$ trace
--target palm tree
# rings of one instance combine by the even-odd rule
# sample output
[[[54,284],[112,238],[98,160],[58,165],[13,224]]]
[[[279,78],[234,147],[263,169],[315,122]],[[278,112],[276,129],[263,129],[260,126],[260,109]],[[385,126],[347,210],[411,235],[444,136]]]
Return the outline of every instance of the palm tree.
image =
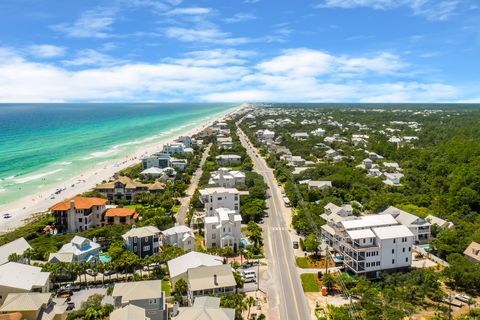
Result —
[[[25,250],[23,254],[23,257],[27,258],[28,263],[30,266],[31,262],[31,257],[35,254],[35,250],[33,248],[29,248]]]
[[[245,302],[248,307],[248,312],[247,319],[249,319],[250,315],[250,311],[251,307],[255,306],[256,302],[256,299],[254,297],[250,296],[248,296],[245,300]]]

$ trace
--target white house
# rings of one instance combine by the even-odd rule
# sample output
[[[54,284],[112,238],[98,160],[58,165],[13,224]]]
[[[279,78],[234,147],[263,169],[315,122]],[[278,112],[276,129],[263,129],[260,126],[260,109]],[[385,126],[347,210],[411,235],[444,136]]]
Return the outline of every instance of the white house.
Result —
[[[182,279],[186,280],[187,270],[193,268],[201,266],[215,266],[223,264],[223,258],[219,256],[211,255],[194,251],[190,252],[170,260],[166,262],[169,270],[170,280],[172,288],[178,280]]]
[[[310,190],[325,190],[331,187],[332,187],[332,185],[331,181],[315,181],[311,180],[307,183],[309,191]]]
[[[205,244],[206,248],[217,247],[223,248],[230,247],[236,252],[239,247],[241,236],[241,225],[242,217],[234,210],[227,208],[219,208],[215,210],[214,215],[205,217]]]
[[[234,147],[233,141],[231,137],[217,137],[217,142],[218,146],[224,149],[230,149]]]
[[[410,229],[414,236],[414,242],[417,244],[423,244],[428,242],[431,236],[431,224],[423,219],[417,216],[397,208],[392,206],[391,206],[384,211],[378,214],[385,215],[390,215],[394,217],[398,223],[404,225]]]
[[[215,210],[221,208],[227,208],[235,211],[236,215],[240,213],[239,209],[240,207],[240,193],[237,189],[233,188],[215,187],[217,188],[207,188],[199,190],[201,202],[204,204],[206,217],[212,216],[216,215]]]
[[[231,308],[220,308],[220,298],[208,296],[203,297],[196,297],[193,306],[189,307],[179,308],[178,314],[173,314],[172,320],[190,320],[195,319],[199,320],[203,319],[205,320],[209,319],[220,320],[235,320],[235,309]]]
[[[219,155],[215,157],[215,159],[216,163],[221,165],[224,164],[239,164],[241,161],[241,156],[237,155]]]
[[[27,259],[23,257],[22,256],[27,249],[33,249],[23,237],[20,238],[15,240],[1,246],[0,247],[0,265],[7,263],[9,260],[8,261],[9,256],[13,254],[17,254],[20,258],[20,262],[25,263]]]
[[[275,132],[267,129],[263,130],[258,130],[256,133],[257,138],[262,141],[267,142],[271,142],[273,141],[275,136]]]
[[[308,133],[304,132],[296,132],[298,133],[294,133],[291,135],[293,139],[300,140],[300,141],[308,139],[309,136]]]
[[[369,158],[365,158],[362,163],[364,167],[364,168],[369,169],[371,169],[373,165],[373,161],[370,159]]]
[[[312,131],[311,133],[313,136],[317,136],[320,137],[324,136],[325,132],[325,130],[321,128],[319,128],[317,129]]]
[[[67,262],[71,263],[73,262],[77,263],[86,262],[94,262],[98,261],[101,246],[96,242],[80,236],[76,236],[68,243],[63,245],[61,249],[55,253],[51,253],[48,260],[50,262]],[[71,261],[68,261],[67,257],[71,257]]]
[[[401,179],[404,175],[401,173],[383,173],[383,175],[385,178],[385,180],[383,180],[384,184],[391,186],[401,186],[401,182],[400,181]]]
[[[193,251],[195,246],[195,237],[194,233],[192,229],[184,225],[178,225],[171,228],[161,231],[163,245],[177,246],[187,251]]]
[[[175,154],[184,154],[186,153],[185,149],[185,145],[182,143],[168,143],[170,144],[165,144],[163,147],[163,153],[170,154],[170,155]]]
[[[327,225],[322,226],[322,239],[332,250],[343,257],[343,261],[344,267],[357,274],[361,274],[371,278],[377,278],[384,271],[393,271],[407,268],[411,265],[412,259],[412,249],[414,236],[410,230],[405,226],[400,224],[389,214],[383,215],[374,215],[362,216],[355,219],[342,220],[338,221],[329,221]]]
[[[425,219],[427,221],[431,223],[431,225],[435,225],[438,227],[443,229],[448,228],[453,228],[454,226],[455,225],[451,222],[432,215],[428,215]]]
[[[245,177],[246,177],[244,173],[240,171],[231,170],[227,168],[219,168],[218,171],[212,173],[209,183],[215,185],[219,187],[231,188],[236,185],[245,183]]]
[[[41,268],[37,267],[14,262],[9,262],[0,266],[0,305],[3,303],[9,293],[38,292],[45,293],[49,292],[50,276],[50,272],[42,272]]]

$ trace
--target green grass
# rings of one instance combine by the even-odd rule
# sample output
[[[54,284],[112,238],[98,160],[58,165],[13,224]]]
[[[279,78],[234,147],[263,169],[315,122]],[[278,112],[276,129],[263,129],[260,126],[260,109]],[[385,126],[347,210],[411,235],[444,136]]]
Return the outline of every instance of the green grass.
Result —
[[[308,262],[306,257],[296,257],[296,263],[298,267],[303,268],[307,268],[309,267]]]
[[[167,280],[162,280],[162,291],[164,291],[166,297],[170,296],[171,289],[170,284],[171,283]]]
[[[303,289],[304,292],[319,292],[319,289],[316,276],[315,274],[310,273],[308,274],[302,274],[300,275]]]

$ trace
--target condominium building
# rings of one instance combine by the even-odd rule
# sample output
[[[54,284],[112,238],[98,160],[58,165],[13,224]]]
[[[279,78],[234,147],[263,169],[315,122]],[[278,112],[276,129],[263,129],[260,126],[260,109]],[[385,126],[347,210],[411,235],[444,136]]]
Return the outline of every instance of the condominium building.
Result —
[[[158,193],[163,192],[165,188],[165,184],[160,182],[150,183],[142,183],[125,176],[122,176],[113,181],[97,185],[95,189],[107,196],[108,200],[133,200],[134,196],[139,193]]]
[[[223,248],[230,247],[236,252],[239,247],[241,236],[241,222],[242,220],[241,215],[234,210],[226,208],[217,208],[213,216],[209,216],[205,217],[205,244],[206,248],[217,247]]]
[[[107,199],[76,196],[74,197],[63,201],[56,204],[49,208],[52,212],[52,214],[55,219],[55,225],[59,233],[73,233],[86,230],[95,227],[101,226],[101,221],[106,208]]]
[[[170,154],[184,154],[186,153],[185,149],[185,145],[182,143],[173,143],[169,144],[165,144],[163,147],[163,153]]]
[[[377,278],[384,271],[394,271],[410,267],[412,260],[412,249],[414,238],[413,233],[404,225],[398,223],[392,215],[387,214],[383,215],[373,215],[363,216],[353,219],[348,217],[334,221],[328,221],[322,228],[322,239],[329,247],[332,250],[343,257],[343,263],[345,268],[357,274],[364,275],[371,278]]]
[[[235,211],[236,215],[240,213],[239,209],[240,207],[240,193],[237,189],[233,188],[215,187],[217,188],[206,188],[200,190],[200,201],[204,204],[206,217],[215,215],[215,210],[221,208],[227,208]]]

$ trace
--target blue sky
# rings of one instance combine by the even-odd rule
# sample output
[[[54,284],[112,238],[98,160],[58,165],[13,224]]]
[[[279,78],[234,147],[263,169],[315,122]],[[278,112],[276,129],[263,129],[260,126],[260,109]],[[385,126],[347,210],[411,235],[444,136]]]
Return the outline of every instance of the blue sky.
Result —
[[[159,101],[224,101],[389,102],[480,102],[479,82],[480,64],[480,2],[476,0],[189,0],[150,0],[72,1],[5,0],[0,2],[0,102]]]

